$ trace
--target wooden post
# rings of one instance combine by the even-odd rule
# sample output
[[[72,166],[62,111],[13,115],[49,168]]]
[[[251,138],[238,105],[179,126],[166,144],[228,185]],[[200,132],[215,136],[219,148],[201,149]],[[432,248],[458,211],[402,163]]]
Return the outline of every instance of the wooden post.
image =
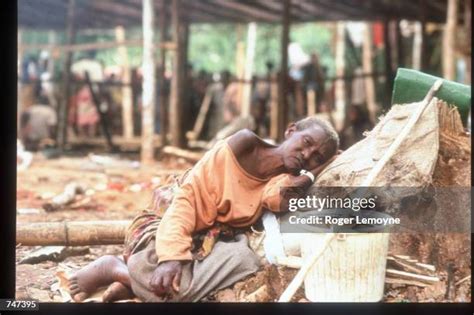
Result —
[[[282,20],[283,24],[282,30],[281,45],[281,55],[280,74],[278,78],[278,113],[276,117],[278,118],[276,140],[278,141],[282,141],[284,137],[284,131],[287,126],[288,122],[288,102],[287,98],[288,90],[288,52],[289,36],[290,20],[291,0],[284,0],[283,16]]]
[[[404,67],[405,63],[404,52],[402,35],[401,34],[400,20],[398,19],[395,21],[393,21],[395,37],[396,46],[397,50],[396,57],[397,55],[396,63],[394,67],[394,69],[398,69],[398,67]]]
[[[392,50],[390,36],[390,21],[385,21],[383,26],[384,32],[384,40],[385,62],[385,68],[386,84],[385,99],[383,103],[384,105],[384,109],[390,108],[392,90],[394,78],[393,70],[392,65]]]
[[[17,71],[18,75],[17,82],[17,134],[19,134],[20,126],[20,118],[23,110],[22,87],[22,78],[23,74],[22,72],[23,66],[22,68],[23,56],[23,50],[21,46],[23,39],[23,33],[22,29],[18,29],[17,36],[17,40],[18,50],[17,59],[18,67]]]
[[[467,36],[466,37],[468,41],[467,45],[465,46],[470,47],[471,47],[472,43],[472,37],[471,39],[472,33],[472,0],[465,0],[464,15],[464,25],[466,32]],[[471,75],[472,63],[471,54],[465,56],[466,68],[465,80],[464,84],[470,85],[471,83]]]
[[[278,82],[278,77],[275,73],[271,75],[270,86],[270,137],[274,140],[278,140],[279,126],[279,106],[278,99],[279,95]]]
[[[237,40],[236,55],[236,75],[239,81],[238,84],[238,95],[237,99],[239,104],[242,104],[243,100],[243,92],[245,68],[245,43],[243,39],[245,29],[243,24],[237,24],[236,29]]]
[[[412,59],[412,68],[416,70],[421,70],[421,56],[423,42],[422,33],[422,23],[417,21],[414,24],[414,29]]]
[[[250,116],[251,96],[251,82],[253,70],[253,65],[255,52],[257,27],[255,22],[253,22],[248,24],[247,44],[246,51],[244,73],[244,86],[242,96],[241,116],[246,117]]]
[[[132,93],[130,84],[131,82],[131,72],[129,64],[128,55],[127,49],[125,45],[120,45],[118,48],[119,63],[121,64],[123,72],[122,73],[122,84],[123,82],[122,91],[122,118],[123,136],[126,140],[133,138],[134,123],[133,120],[133,112]],[[117,26],[115,30],[116,41],[120,43],[124,43],[126,38],[125,34],[125,30],[123,26]]]
[[[373,70],[372,59],[373,61],[372,39],[371,24],[365,22],[365,27],[364,34],[362,52],[362,62],[363,72],[367,74],[372,74]],[[367,75],[364,79],[365,83],[365,87],[367,104],[367,108],[369,112],[369,117],[372,122],[375,126],[377,111],[375,99],[375,92],[374,79],[372,75]]]
[[[335,110],[334,117],[335,127],[337,131],[341,131],[343,127],[345,115],[345,111],[346,103],[344,74],[345,70],[345,26],[344,22],[337,22],[336,39],[335,65],[336,69],[336,75],[339,79],[336,80],[335,85]]]
[[[457,19],[457,8],[458,0],[448,0],[447,14],[447,18],[445,28],[443,34],[443,46],[442,57],[443,77],[447,80],[454,80],[456,75],[455,58],[455,39]]]
[[[60,149],[63,150],[67,142],[68,124],[69,100],[71,94],[70,87],[71,75],[70,70],[72,62],[73,53],[74,52],[70,51],[66,53],[66,57],[64,62],[62,79],[64,85],[63,100],[59,108],[59,112],[57,142]],[[75,21],[74,23],[75,15],[75,0],[69,0],[68,5],[66,24],[66,40],[68,45],[72,45],[75,40]]]
[[[182,108],[183,108],[184,74],[185,67],[184,60],[185,55],[183,41],[183,37],[187,27],[182,22],[180,18],[181,9],[180,0],[173,0],[172,5],[172,32],[173,42],[175,43],[176,49],[173,54],[173,74],[171,83],[170,100],[170,131],[172,136],[172,140],[171,142],[173,146],[183,148],[184,146],[184,130],[182,129],[183,113]]]
[[[143,87],[142,98],[142,133],[141,156],[142,163],[147,164],[151,164],[154,159],[154,145],[153,141],[154,135],[154,116],[156,92],[155,71],[155,62],[153,42],[154,42],[154,0],[143,0]]]
[[[167,1],[163,1],[162,7],[160,11],[159,20],[160,42],[161,46],[160,51],[160,66],[158,74],[159,93],[160,115],[160,127],[161,141],[163,147],[167,144],[168,117],[168,104],[164,86],[165,86],[166,57],[166,49],[164,48],[164,44],[167,40],[167,28],[166,13]]]

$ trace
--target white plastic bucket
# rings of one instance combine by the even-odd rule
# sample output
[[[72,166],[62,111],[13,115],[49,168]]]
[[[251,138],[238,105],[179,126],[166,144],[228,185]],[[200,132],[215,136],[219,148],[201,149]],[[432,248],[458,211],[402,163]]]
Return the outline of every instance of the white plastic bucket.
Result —
[[[389,238],[390,233],[345,233],[335,237],[322,255],[308,272],[304,282],[306,298],[313,302],[378,302],[383,298],[386,266]],[[301,252],[303,260],[315,251],[319,251],[324,239],[329,233],[307,233],[301,241]]]

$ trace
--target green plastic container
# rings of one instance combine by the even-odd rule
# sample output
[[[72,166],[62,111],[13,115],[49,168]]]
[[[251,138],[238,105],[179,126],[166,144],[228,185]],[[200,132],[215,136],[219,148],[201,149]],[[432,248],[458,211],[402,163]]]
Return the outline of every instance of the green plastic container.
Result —
[[[440,78],[414,70],[403,68],[399,68],[395,79],[392,96],[392,104],[406,104],[421,101],[425,96],[435,81]],[[458,83],[452,81],[444,80],[440,90],[434,95],[438,98],[443,100],[449,104],[454,105],[458,108],[464,126],[466,126],[470,108],[471,106],[471,88],[470,86]]]

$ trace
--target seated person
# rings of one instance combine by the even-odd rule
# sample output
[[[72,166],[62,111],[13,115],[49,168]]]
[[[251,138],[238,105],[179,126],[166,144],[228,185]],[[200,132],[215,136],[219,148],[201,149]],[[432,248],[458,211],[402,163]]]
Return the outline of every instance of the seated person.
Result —
[[[227,287],[258,270],[260,266],[259,258],[248,246],[245,234],[238,234],[232,242],[218,240],[210,251],[194,251],[192,238],[203,231],[224,232],[224,226],[236,229],[250,226],[258,220],[265,209],[276,212],[280,212],[280,201],[285,204],[280,198],[280,187],[296,187],[302,192],[311,186],[315,177],[334,159],[338,150],[339,140],[337,134],[329,123],[314,117],[309,117],[295,123],[290,124],[285,133],[285,141],[278,146],[269,144],[248,130],[242,130],[219,142],[191,169],[183,174],[173,186],[161,187],[154,192],[153,201],[148,210],[136,217],[127,232],[123,260],[113,256],[104,256],[81,269],[70,279],[70,291],[74,301],[82,301],[100,287],[109,286],[102,297],[105,302],[129,297],[133,294],[145,302],[178,301],[199,301],[213,291]],[[307,175],[300,170],[307,170]],[[159,217],[164,209],[164,216]]]
[[[40,147],[42,142],[46,140],[50,141],[55,138],[55,134],[57,121],[57,116],[55,111],[49,104],[48,99],[44,96],[40,95],[37,99],[37,102],[22,113],[20,121],[20,137],[27,151],[37,151]]]

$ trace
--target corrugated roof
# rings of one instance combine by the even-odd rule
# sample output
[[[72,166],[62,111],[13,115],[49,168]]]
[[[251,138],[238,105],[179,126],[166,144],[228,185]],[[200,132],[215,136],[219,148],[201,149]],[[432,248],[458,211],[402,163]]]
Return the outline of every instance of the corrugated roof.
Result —
[[[292,23],[344,20],[375,20],[398,19],[421,20],[423,15],[426,21],[443,23],[446,18],[447,0],[291,0],[291,19]],[[281,23],[284,0],[181,0],[183,18],[192,23],[245,23],[250,22]],[[126,27],[136,26],[140,27],[142,22],[142,0],[76,0],[76,8],[75,21],[77,29],[112,28],[120,24]],[[18,0],[18,22],[20,27],[39,29],[64,29],[66,20],[68,0]],[[167,2],[166,15],[170,16],[171,0],[155,0],[157,16]]]

